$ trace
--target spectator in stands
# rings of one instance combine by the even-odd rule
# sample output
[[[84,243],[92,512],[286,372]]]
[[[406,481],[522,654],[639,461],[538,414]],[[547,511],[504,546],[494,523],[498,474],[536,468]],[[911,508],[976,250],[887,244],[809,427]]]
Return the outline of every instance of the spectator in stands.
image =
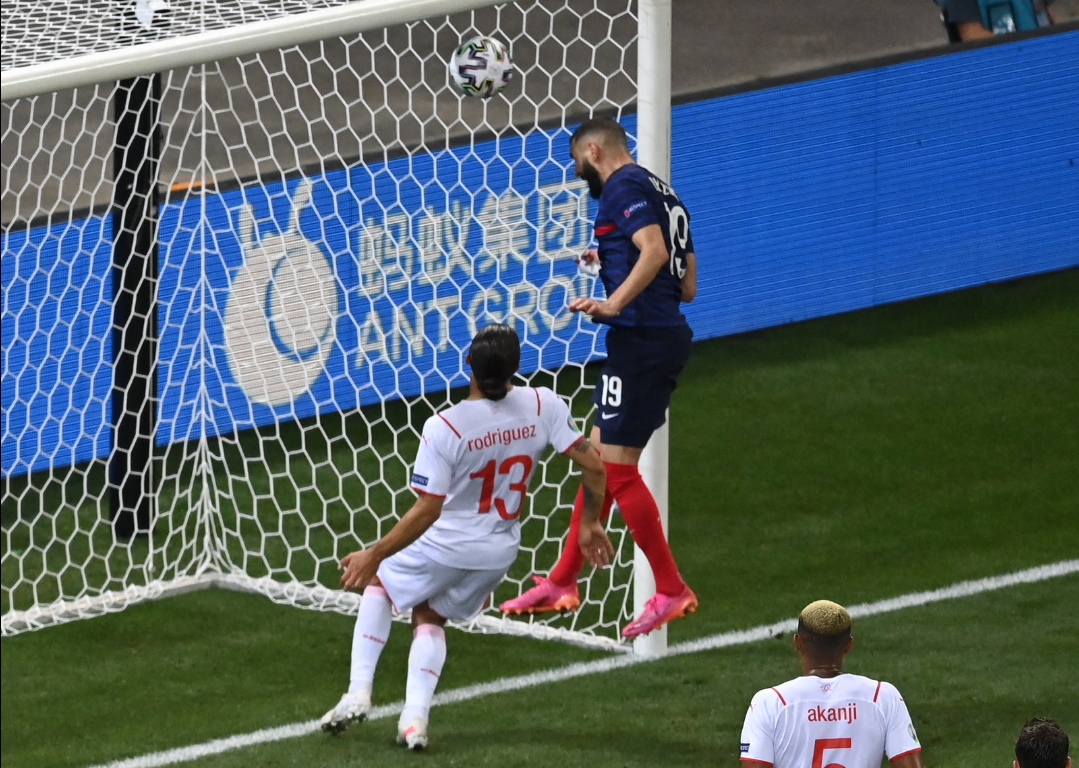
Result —
[[[949,41],[956,42],[983,39],[999,34],[1048,26],[1056,22],[1049,5],[1053,0],[936,0],[941,8],[942,19],[949,34]]]

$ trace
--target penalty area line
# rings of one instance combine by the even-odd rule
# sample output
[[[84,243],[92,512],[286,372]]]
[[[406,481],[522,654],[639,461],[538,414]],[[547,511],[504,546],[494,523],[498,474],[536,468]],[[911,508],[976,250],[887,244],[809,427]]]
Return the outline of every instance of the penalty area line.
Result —
[[[433,706],[440,706],[616,670],[681,655],[752,643],[794,631],[798,626],[795,618],[746,630],[727,632],[670,646],[664,656],[646,656],[624,655],[570,665],[463,687],[435,695]],[[1062,561],[1002,575],[961,582],[934,590],[909,594],[870,603],[847,606],[852,617],[867,617],[975,595],[1008,587],[1039,582],[1079,572],[1079,559]],[[311,720],[206,742],[98,765],[90,768],[154,768],[192,761],[233,750],[311,734],[319,731],[319,720]],[[372,708],[368,720],[379,720],[401,714],[403,701]]]

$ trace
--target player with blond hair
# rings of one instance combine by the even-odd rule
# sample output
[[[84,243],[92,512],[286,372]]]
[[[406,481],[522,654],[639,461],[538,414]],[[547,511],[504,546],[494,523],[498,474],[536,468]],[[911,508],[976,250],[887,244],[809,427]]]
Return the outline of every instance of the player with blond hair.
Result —
[[[802,676],[759,692],[752,699],[741,734],[741,761],[744,766],[774,766],[778,768],[822,768],[826,766],[850,768],[878,768],[886,755],[894,768],[922,768],[921,747],[903,699],[893,684],[843,672],[843,662],[853,645],[851,614],[833,601],[819,600],[808,605],[800,614],[793,645],[801,660]]]

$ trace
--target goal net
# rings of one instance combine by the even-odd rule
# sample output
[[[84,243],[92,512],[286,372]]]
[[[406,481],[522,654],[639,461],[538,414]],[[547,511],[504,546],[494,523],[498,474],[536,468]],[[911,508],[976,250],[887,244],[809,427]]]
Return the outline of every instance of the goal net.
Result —
[[[532,0],[496,5],[465,0],[194,2],[186,0],[38,3],[18,0],[3,9],[2,384],[3,634],[121,609],[144,599],[211,585],[259,592],[286,604],[350,612],[359,598],[338,589],[338,558],[383,534],[413,501],[406,482],[425,417],[461,397],[468,380],[463,355],[476,328],[494,320],[514,323],[523,341],[521,380],[551,386],[570,401],[583,428],[591,413],[592,362],[600,356],[596,326],[565,311],[570,298],[600,290],[571,258],[590,243],[590,201],[568,158],[568,136],[575,124],[596,113],[617,116],[634,134],[638,22],[633,0]],[[632,543],[617,522],[611,531],[620,555],[613,568],[582,574],[583,609],[571,616],[509,621],[491,608],[469,627],[474,630],[524,633],[617,648],[618,628],[632,613]],[[558,556],[579,479],[557,455],[538,468],[523,517],[523,550],[491,605],[519,593],[531,573],[546,573]],[[516,69],[506,92],[487,100],[461,96],[448,77],[446,61],[462,40],[482,33],[507,41]]]

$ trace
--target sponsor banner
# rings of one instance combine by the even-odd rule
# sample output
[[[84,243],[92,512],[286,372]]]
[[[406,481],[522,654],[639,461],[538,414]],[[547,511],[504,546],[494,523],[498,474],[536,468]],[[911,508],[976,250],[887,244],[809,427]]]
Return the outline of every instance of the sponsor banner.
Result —
[[[567,179],[568,132],[554,131],[336,171],[321,175],[215,194],[163,207],[159,231],[159,444],[190,439],[467,384],[465,354],[477,328],[494,321],[514,323],[522,337],[522,373],[596,357],[598,325],[565,309],[571,298],[602,290],[594,277],[580,274],[573,259],[591,243],[591,205],[584,184]],[[4,475],[102,457],[110,450],[111,323],[111,227],[106,217],[40,229],[4,238]]]

